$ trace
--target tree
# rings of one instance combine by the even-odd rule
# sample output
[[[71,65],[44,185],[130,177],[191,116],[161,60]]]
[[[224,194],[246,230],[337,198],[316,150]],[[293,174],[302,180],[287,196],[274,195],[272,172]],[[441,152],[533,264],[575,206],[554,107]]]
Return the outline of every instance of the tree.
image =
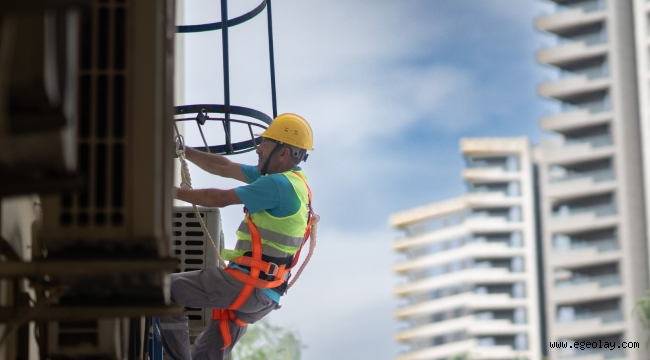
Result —
[[[645,330],[650,330],[650,290],[648,290],[644,296],[637,301],[633,311],[636,315]],[[650,341],[650,338],[646,340],[646,347]]]
[[[300,360],[302,350],[307,347],[300,339],[298,332],[275,325],[270,324],[265,318],[253,325],[249,326],[245,334],[234,348],[232,354],[232,360]]]

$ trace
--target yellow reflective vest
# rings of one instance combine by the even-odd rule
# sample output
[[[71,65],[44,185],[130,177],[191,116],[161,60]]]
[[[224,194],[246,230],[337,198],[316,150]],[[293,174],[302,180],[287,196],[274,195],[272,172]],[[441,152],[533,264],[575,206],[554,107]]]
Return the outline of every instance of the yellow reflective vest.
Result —
[[[300,201],[300,208],[295,214],[284,217],[276,217],[263,210],[249,215],[259,232],[261,238],[263,255],[279,258],[287,258],[296,254],[304,238],[309,214],[309,198],[306,183],[295,173],[299,173],[306,181],[304,173],[300,170],[291,170],[281,173],[289,180]],[[244,253],[252,250],[251,235],[245,217],[236,232],[238,240],[234,250],[223,249],[221,255],[226,260],[231,260],[243,255]]]

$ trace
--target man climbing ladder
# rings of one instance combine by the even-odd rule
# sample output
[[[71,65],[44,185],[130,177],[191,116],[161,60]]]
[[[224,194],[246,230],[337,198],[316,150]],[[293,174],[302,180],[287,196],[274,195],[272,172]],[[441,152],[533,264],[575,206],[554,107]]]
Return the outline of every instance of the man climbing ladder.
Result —
[[[245,332],[247,324],[254,323],[279,307],[280,298],[286,291],[291,268],[296,264],[300,251],[310,234],[312,219],[311,194],[305,175],[297,165],[307,158],[307,150],[312,150],[313,138],[311,127],[302,117],[294,114],[282,114],[275,119],[261,136],[263,140],[256,150],[258,157],[257,167],[237,164],[220,155],[210,154],[187,148],[186,158],[209,173],[242,181],[248,185],[229,190],[213,189],[174,189],[174,198],[194,204],[209,207],[223,207],[236,204],[244,204],[245,217],[237,231],[237,242],[234,250],[223,250],[221,256],[230,262],[225,269],[215,267],[197,271],[175,274],[171,278],[171,301],[176,304],[196,308],[213,308],[213,317],[190,351],[187,315],[176,317],[161,317],[162,342],[166,355],[173,360],[205,359],[220,360],[230,353],[233,347]]]

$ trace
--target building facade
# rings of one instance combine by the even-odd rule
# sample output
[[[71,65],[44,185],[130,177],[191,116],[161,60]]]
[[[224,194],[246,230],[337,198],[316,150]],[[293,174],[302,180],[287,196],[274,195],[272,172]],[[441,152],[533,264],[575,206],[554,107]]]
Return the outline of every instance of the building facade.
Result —
[[[394,290],[405,303],[394,315],[407,326],[395,336],[408,350],[399,356],[399,360],[432,359],[447,359],[462,355],[472,359],[541,359],[539,296],[537,270],[533,178],[529,145],[525,138],[511,139],[463,139],[460,147],[468,163],[463,175],[469,191],[463,196],[395,214],[390,219],[391,225],[404,233],[404,237],[393,244],[394,250],[405,257],[393,270],[406,280]]]
[[[541,118],[541,127],[558,135],[541,144],[535,154],[540,176],[542,236],[548,331],[549,341],[637,341],[644,345],[647,336],[632,313],[636,301],[643,296],[648,287],[648,273],[643,184],[636,57],[638,51],[646,52],[639,58],[647,58],[647,27],[640,29],[637,22],[637,36],[642,34],[644,38],[635,44],[635,11],[632,0],[554,0],[557,5],[555,13],[535,19],[537,29],[556,35],[557,45],[537,52],[537,60],[558,70],[558,79],[540,85],[538,91],[541,96],[559,101],[561,108],[560,113]],[[617,349],[549,349],[551,359],[648,359],[650,355],[645,349]],[[636,18],[647,22],[646,0],[634,3],[644,12]],[[647,59],[645,64],[638,64],[647,75]]]

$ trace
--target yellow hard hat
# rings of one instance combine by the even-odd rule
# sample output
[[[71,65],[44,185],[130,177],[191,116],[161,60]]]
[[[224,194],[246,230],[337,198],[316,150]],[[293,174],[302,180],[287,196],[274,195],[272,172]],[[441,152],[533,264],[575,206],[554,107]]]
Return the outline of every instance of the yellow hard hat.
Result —
[[[266,138],[278,141],[282,143],[306,150],[313,150],[313,135],[311,127],[305,119],[295,114],[290,113],[286,113],[277,116],[268,127],[260,136]]]

